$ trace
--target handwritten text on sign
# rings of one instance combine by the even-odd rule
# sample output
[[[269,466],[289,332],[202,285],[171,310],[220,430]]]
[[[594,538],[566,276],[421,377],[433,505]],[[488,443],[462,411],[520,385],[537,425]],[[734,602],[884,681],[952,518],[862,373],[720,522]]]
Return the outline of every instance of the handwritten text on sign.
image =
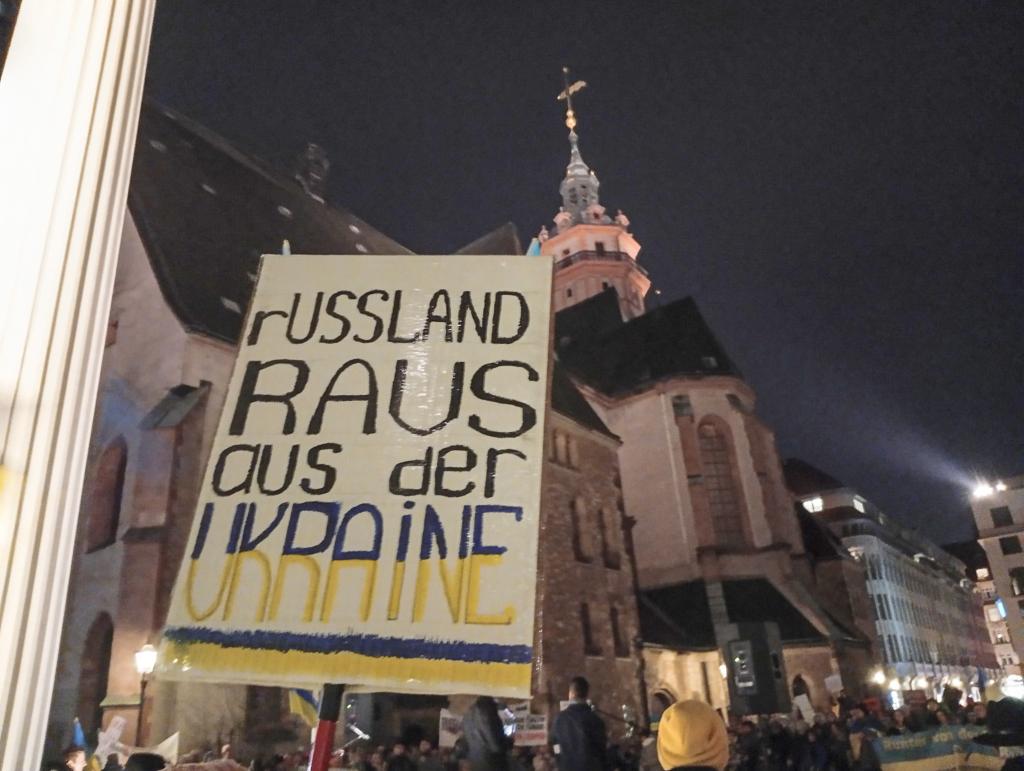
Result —
[[[161,649],[165,677],[302,686],[335,681],[399,690],[527,695],[529,690],[545,395],[547,391],[551,263],[541,257],[389,257],[265,256],[215,440]]]

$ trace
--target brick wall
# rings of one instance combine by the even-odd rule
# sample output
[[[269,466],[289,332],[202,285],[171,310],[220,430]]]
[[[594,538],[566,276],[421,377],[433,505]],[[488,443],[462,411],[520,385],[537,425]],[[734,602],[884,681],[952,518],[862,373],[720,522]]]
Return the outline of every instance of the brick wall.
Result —
[[[600,710],[621,716],[623,704],[643,721],[642,660],[637,644],[638,628],[632,559],[626,546],[617,459],[617,441],[586,429],[557,414],[550,415],[549,428],[568,438],[568,446],[561,457],[550,457],[545,465],[543,479],[537,620],[538,655],[535,662],[533,711],[555,714],[573,676],[582,674],[591,682],[591,699]],[[593,648],[585,650],[581,604],[587,604]],[[575,500],[582,550],[574,549],[573,515]],[[611,735],[622,735],[624,724],[605,717]],[[612,618],[613,608],[618,614],[619,642],[616,647]],[[607,550],[601,547],[602,512]],[[566,442],[552,438],[548,445],[561,448]]]

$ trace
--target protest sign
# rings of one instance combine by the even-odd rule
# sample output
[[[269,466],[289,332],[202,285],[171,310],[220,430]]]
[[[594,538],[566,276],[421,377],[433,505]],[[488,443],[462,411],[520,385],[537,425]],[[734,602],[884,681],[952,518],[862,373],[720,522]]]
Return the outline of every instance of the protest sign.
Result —
[[[833,673],[825,677],[824,684],[829,693],[833,695],[837,695],[842,691],[843,687],[842,679],[840,673]]]
[[[793,701],[794,708],[799,711],[801,718],[806,721],[812,721],[814,717],[815,711],[810,701],[809,697],[805,694],[794,696]]]
[[[160,647],[159,673],[166,678],[316,688],[323,682],[340,682],[393,691],[529,696],[531,674],[540,484],[549,359],[551,261],[541,257],[264,256]]]
[[[541,746],[548,743],[548,731],[547,716],[528,713],[517,717],[514,741],[515,746]]]
[[[982,726],[952,725],[924,731],[888,737],[877,737],[865,743],[864,752],[874,754],[874,759],[866,759],[864,764],[869,767],[879,766],[885,771],[951,771],[955,769],[1001,769],[1004,761],[998,749],[974,743],[971,739],[987,730]]]
[[[462,716],[456,714],[444,708],[440,709],[439,726],[439,736],[438,747],[454,747],[462,728]]]

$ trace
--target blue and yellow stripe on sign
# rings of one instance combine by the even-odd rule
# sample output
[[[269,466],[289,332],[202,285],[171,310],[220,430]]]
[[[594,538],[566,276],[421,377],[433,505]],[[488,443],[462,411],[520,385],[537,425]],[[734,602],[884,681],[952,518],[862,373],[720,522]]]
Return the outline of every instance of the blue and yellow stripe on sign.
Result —
[[[317,699],[310,690],[302,689],[289,689],[289,711],[303,719],[309,726],[313,726],[317,723],[318,715],[318,706]]]
[[[164,637],[175,649],[175,657],[187,657],[190,667],[210,671],[247,672],[327,682],[358,682],[369,684],[416,681],[423,683],[461,683],[490,686],[501,689],[528,692],[531,679],[532,646],[391,637],[366,634],[309,634],[258,630],[242,631],[219,630],[203,627],[172,627],[165,630]]]

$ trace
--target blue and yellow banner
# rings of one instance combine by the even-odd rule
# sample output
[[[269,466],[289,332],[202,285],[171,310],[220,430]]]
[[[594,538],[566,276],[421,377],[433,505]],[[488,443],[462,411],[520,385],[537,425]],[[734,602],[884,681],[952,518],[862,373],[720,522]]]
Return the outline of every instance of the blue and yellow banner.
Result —
[[[972,741],[975,736],[985,732],[985,727],[965,725],[951,725],[919,732],[893,736],[875,738],[864,749],[874,754],[877,765],[885,771],[945,771],[955,769],[1001,769],[1005,760],[997,748],[981,745]]]
[[[551,260],[546,257],[265,256],[215,438],[160,650],[159,674],[164,678],[316,688],[328,681],[372,689],[429,693],[474,693],[526,698],[530,691],[542,455],[549,360]]]

